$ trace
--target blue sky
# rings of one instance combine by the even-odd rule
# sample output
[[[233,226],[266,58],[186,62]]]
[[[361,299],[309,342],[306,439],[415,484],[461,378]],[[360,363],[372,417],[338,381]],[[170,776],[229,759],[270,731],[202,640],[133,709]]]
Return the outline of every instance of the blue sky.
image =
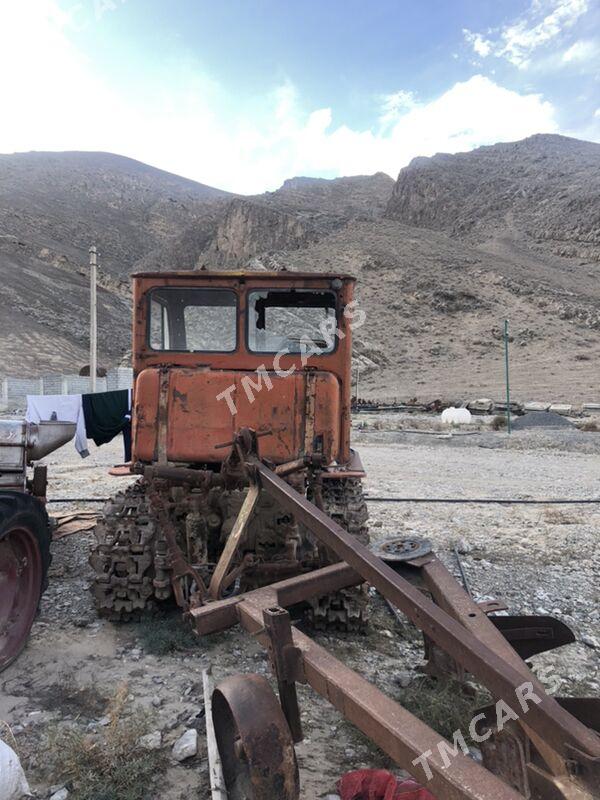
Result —
[[[198,0],[4,0],[0,4],[0,68],[4,79],[0,151],[87,149],[117,152],[216,186],[245,193],[276,189],[284,179],[296,174],[332,176],[384,171],[394,176],[413,156],[467,150],[482,144],[518,139],[536,132],[558,132],[600,141],[600,3],[596,0],[410,0],[320,0]]]

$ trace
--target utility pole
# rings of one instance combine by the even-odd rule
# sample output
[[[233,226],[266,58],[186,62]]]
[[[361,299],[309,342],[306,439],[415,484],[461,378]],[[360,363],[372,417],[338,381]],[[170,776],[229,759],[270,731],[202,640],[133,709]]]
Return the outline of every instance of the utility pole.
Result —
[[[506,387],[507,431],[510,436],[511,432],[511,420],[510,397],[509,365],[509,322],[505,318],[504,327],[504,338],[505,360],[505,373]]]
[[[92,245],[89,249],[90,279],[90,390],[93,394],[96,390],[97,374],[97,272],[97,248]]]
[[[359,389],[360,371],[360,367],[357,363],[356,372],[356,388],[355,395],[357,404],[358,403],[359,397]]]

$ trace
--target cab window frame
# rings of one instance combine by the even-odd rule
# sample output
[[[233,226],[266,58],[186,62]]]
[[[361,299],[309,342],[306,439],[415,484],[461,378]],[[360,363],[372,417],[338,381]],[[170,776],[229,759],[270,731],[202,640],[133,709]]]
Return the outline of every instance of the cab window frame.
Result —
[[[179,286],[162,286],[158,285],[151,288],[146,294],[146,313],[147,319],[145,339],[148,350],[153,353],[170,353],[194,355],[199,354],[217,355],[222,354],[231,354],[238,351],[240,341],[239,328],[239,316],[240,302],[239,293],[232,287],[208,287],[183,285]],[[182,293],[187,291],[192,292],[230,294],[234,300],[233,305],[221,306],[225,308],[233,308],[235,312],[234,325],[234,346],[230,349],[183,349],[175,347],[161,348],[153,347],[151,338],[152,314],[152,303],[157,303],[161,308],[161,316],[166,309],[168,321],[168,304],[162,303],[153,296],[158,293],[173,292]],[[199,303],[190,303],[181,307],[183,320],[185,312],[185,308],[193,306],[206,307]],[[167,322],[167,336],[163,335],[163,339],[171,339],[171,326]],[[185,322],[183,329],[185,334]]]
[[[256,293],[283,294],[289,294],[294,291],[300,294],[308,293],[329,295],[334,297],[334,303],[331,307],[335,313],[336,330],[339,329],[341,306],[339,293],[330,288],[324,287],[275,287],[253,286],[247,289],[246,300],[245,345],[248,353],[256,356],[267,355],[275,355],[282,350],[256,350],[251,347],[250,336],[251,332],[250,327],[252,323],[251,316],[251,295]],[[339,345],[338,336],[334,334],[334,347],[319,354],[313,354],[309,358],[323,358],[331,356],[336,353]],[[302,357],[302,352],[287,352],[288,357]],[[295,308],[290,305],[290,309]]]

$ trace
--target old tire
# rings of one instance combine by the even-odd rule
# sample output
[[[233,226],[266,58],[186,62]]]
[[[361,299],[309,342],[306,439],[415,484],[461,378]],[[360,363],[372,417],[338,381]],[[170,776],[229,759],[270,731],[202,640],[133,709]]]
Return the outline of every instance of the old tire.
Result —
[[[213,722],[229,800],[299,800],[300,795],[298,767],[291,733],[278,700],[265,677],[251,674],[231,676],[218,685],[212,697]]]
[[[29,495],[12,491],[0,492],[0,672],[13,662],[24,648],[39,605],[40,598],[47,585],[47,574],[51,559],[50,549],[51,533],[48,516],[42,503]]]

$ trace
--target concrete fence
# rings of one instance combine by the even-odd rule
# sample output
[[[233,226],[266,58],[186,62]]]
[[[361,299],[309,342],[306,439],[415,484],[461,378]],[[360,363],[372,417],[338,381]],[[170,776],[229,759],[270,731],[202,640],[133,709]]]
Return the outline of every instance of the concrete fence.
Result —
[[[82,394],[91,392],[91,378],[72,374],[50,374],[35,378],[22,378],[8,376],[0,379],[0,411],[24,411],[26,407],[26,396],[32,394],[46,395],[55,394]],[[120,367],[108,370],[106,378],[96,378],[96,391],[100,392],[131,388],[133,380],[132,368]]]

